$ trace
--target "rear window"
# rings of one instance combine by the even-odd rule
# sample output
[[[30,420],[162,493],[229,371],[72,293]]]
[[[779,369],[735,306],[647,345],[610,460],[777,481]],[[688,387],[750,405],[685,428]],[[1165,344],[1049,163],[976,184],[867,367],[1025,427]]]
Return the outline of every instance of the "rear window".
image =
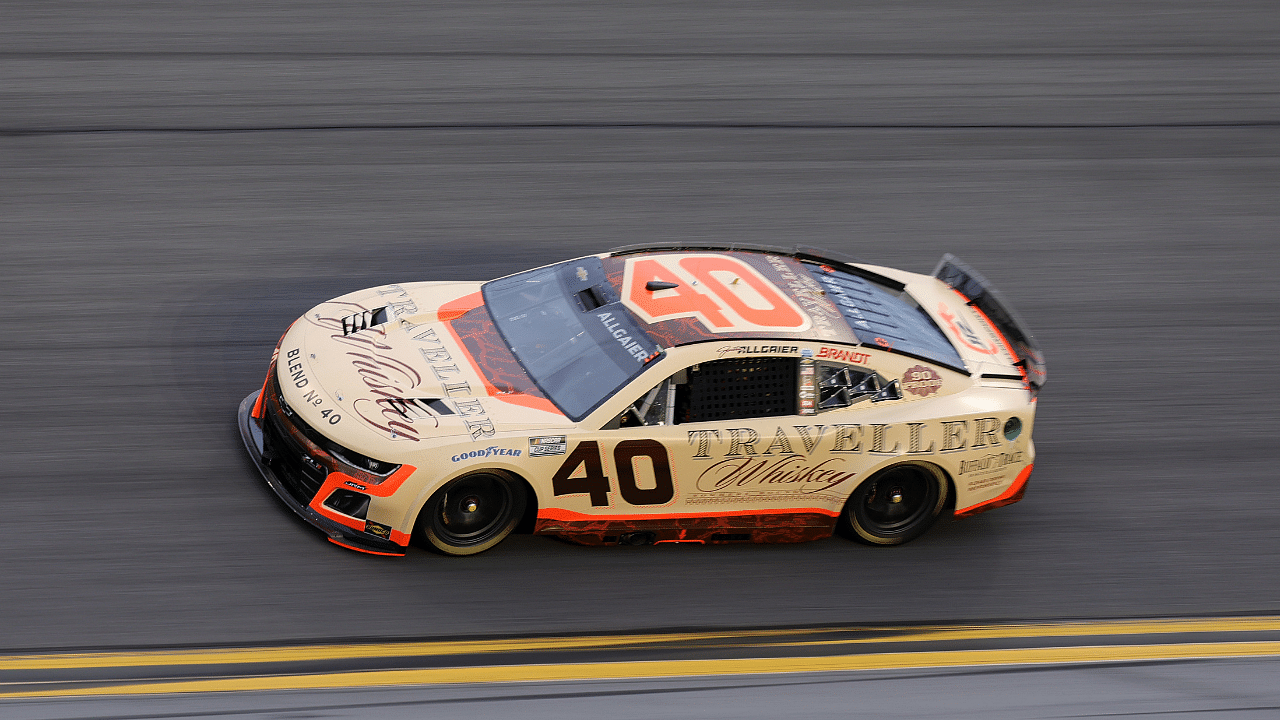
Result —
[[[861,277],[823,265],[805,263],[806,269],[821,284],[829,299],[834,302],[861,343],[890,349],[960,371],[966,372],[963,361],[954,347],[925,311],[906,293],[892,291]]]

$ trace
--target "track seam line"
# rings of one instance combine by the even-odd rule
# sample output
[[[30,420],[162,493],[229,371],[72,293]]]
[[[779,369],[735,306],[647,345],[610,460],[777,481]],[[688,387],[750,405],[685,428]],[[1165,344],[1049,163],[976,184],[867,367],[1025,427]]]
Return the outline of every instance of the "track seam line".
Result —
[[[798,123],[776,122],[537,122],[515,123],[407,123],[327,124],[229,127],[207,126],[161,127],[123,126],[44,128],[0,128],[0,137],[130,134],[252,134],[257,133],[457,130],[554,130],[558,129],[603,130],[611,129],[692,130],[720,129],[725,130],[1064,130],[1251,129],[1268,129],[1280,127],[1280,120],[1259,120],[1255,121],[1211,121],[1155,123]]]

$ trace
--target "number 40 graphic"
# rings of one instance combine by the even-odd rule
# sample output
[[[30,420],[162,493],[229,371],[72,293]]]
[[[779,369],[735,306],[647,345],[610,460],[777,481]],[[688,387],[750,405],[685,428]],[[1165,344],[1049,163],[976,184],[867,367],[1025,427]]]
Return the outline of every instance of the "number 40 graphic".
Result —
[[[619,491],[625,501],[632,505],[663,505],[674,498],[674,488],[668,455],[664,447],[655,440],[639,439],[617,443],[613,453],[614,467],[618,475]],[[604,474],[601,452],[597,441],[585,441],[578,444],[552,478],[554,496],[588,494],[593,507],[609,506],[610,479]],[[648,457],[652,463],[656,483],[655,487],[646,489],[638,487],[632,460],[638,457]],[[572,477],[580,468],[584,468],[584,475]]]

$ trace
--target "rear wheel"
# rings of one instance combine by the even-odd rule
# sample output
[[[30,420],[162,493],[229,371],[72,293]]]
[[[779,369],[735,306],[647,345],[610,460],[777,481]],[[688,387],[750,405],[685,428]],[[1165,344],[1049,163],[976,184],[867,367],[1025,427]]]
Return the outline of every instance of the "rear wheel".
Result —
[[[895,545],[904,543],[923,534],[933,522],[946,503],[948,487],[946,477],[939,469],[931,465],[910,463],[892,466],[879,471],[859,485],[847,502],[840,519],[840,527],[845,535],[865,543],[879,545]]]
[[[420,537],[429,548],[444,554],[459,556],[476,554],[495,546],[508,535],[521,519],[526,500],[523,485],[505,474],[494,471],[485,471],[458,478],[445,485],[428,500],[419,518],[417,530]]]

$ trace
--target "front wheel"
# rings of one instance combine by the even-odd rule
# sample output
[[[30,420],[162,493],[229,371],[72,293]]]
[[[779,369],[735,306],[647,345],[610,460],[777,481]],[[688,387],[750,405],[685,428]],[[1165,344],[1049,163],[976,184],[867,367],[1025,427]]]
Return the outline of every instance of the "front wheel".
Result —
[[[522,517],[526,499],[523,485],[500,472],[485,471],[458,478],[446,484],[429,499],[419,517],[417,532],[428,547],[443,554],[461,556],[477,554],[496,545],[512,531]]]
[[[879,545],[898,545],[918,537],[926,531],[943,508],[947,499],[948,487],[946,478],[940,470],[931,465],[910,463],[892,466],[879,471],[860,484],[847,501],[839,522],[843,534],[865,543]]]

